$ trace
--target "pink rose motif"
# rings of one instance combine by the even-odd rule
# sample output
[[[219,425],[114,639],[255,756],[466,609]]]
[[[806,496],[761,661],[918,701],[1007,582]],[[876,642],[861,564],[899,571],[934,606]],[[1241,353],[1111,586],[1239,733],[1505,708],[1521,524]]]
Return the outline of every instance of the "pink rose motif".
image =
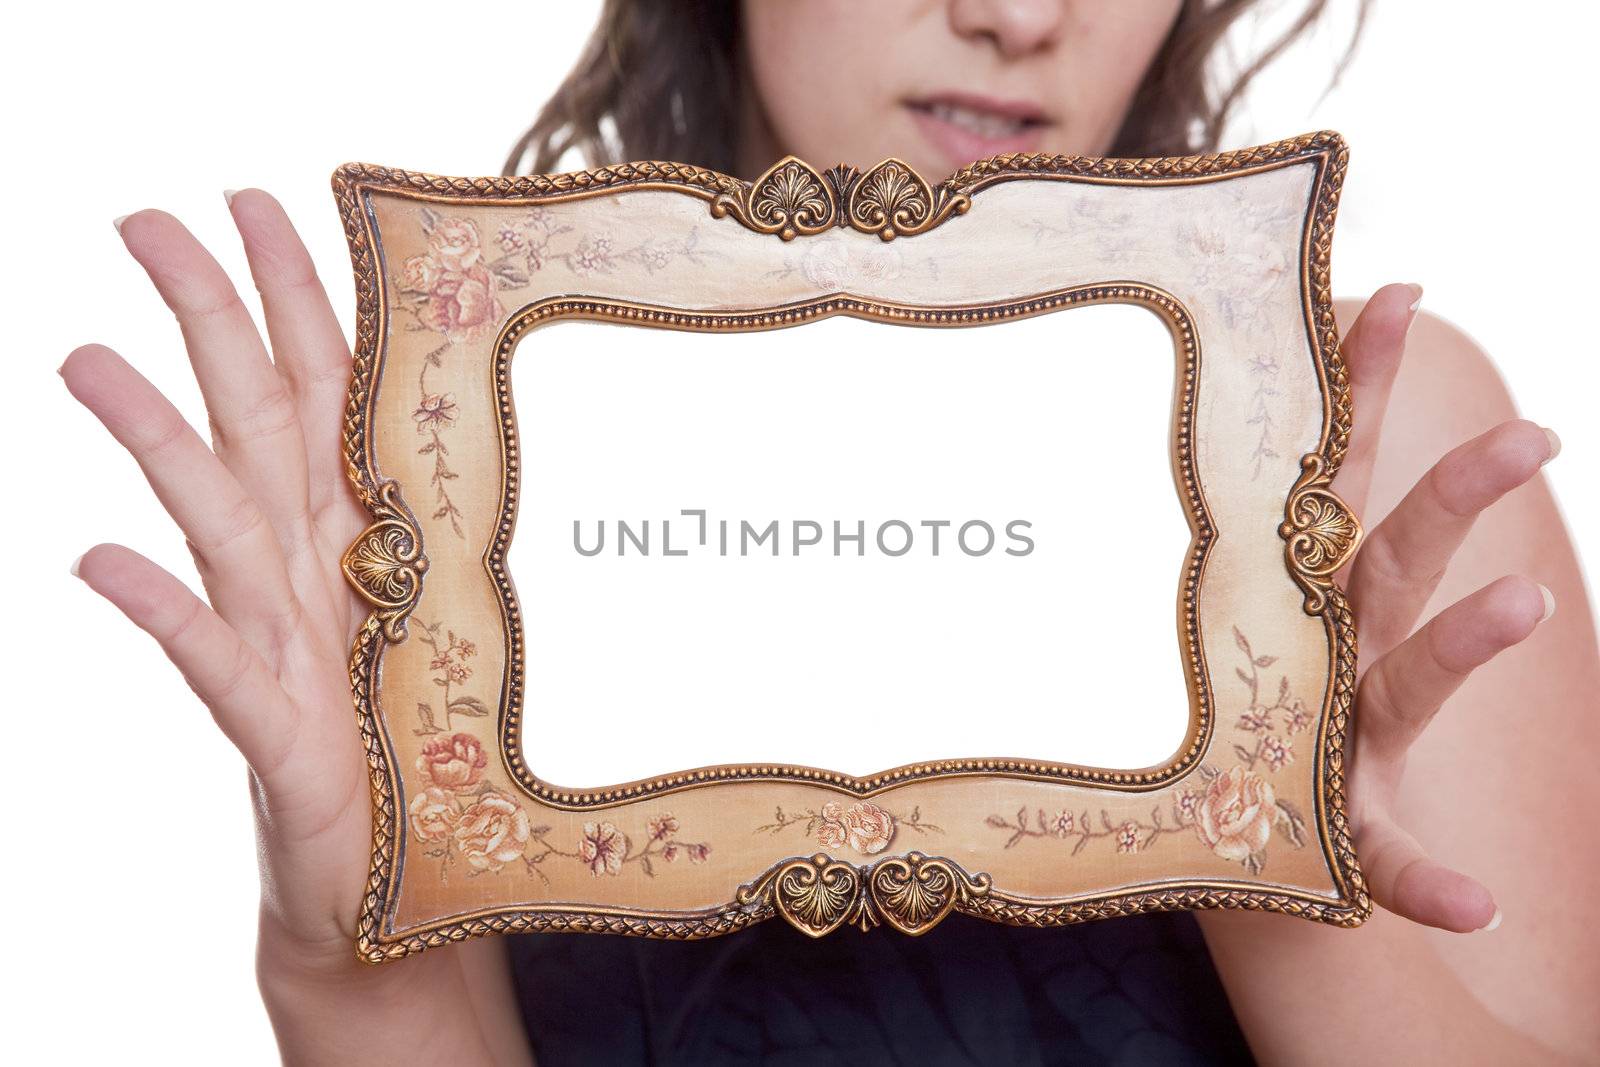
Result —
[[[1202,841],[1218,855],[1226,859],[1242,862],[1265,847],[1269,839],[1276,812],[1274,791],[1269,783],[1259,775],[1242,767],[1236,766],[1211,780],[1197,807],[1196,831]]]
[[[462,790],[475,784],[481,779],[488,760],[487,754],[475,738],[465,733],[457,733],[447,738],[433,738],[426,742],[416,762],[417,771],[434,786],[444,790]]]
[[[1117,833],[1117,851],[1121,853],[1131,853],[1136,852],[1139,846],[1138,824],[1130,821],[1122,824]]]
[[[428,237],[432,257],[446,271],[460,273],[469,271],[479,262],[481,255],[479,235],[476,225],[468,219],[448,218],[437,221]]]
[[[402,289],[417,292],[429,292],[441,275],[441,267],[429,256],[415,256],[406,260],[403,266],[400,284]]]
[[[648,832],[651,840],[658,840],[666,837],[679,829],[678,820],[670,814],[664,813],[648,820]]]
[[[686,845],[685,847],[691,863],[699,863],[707,861],[710,850],[708,845],[701,843]]]
[[[869,802],[862,801],[852,806],[844,815],[843,822],[847,841],[851,848],[864,854],[872,854],[882,851],[891,841],[895,832],[895,821],[887,811]]]
[[[590,822],[583,825],[583,836],[579,848],[579,855],[589,867],[593,876],[612,875],[619,874],[629,846],[628,838],[610,822],[594,823]]]
[[[1047,822],[1048,832],[1059,838],[1065,838],[1073,833],[1075,822],[1073,814],[1069,811],[1063,809]]]
[[[410,823],[417,840],[429,842],[444,840],[451,835],[457,824],[458,812],[451,794],[439,788],[430,786],[416,796],[409,805]]]
[[[895,823],[893,816],[877,805],[862,800],[844,811],[837,802],[825,804],[820,811],[820,824],[816,832],[819,843],[826,848],[837,848],[845,844],[862,854],[872,854],[882,851],[894,837]]]
[[[421,312],[421,317],[428,326],[444,335],[455,344],[477,339],[496,324],[502,308],[493,291],[493,281],[486,268],[480,262],[465,272],[447,271],[430,290],[427,304]]]
[[[830,802],[823,806],[820,813],[820,824],[817,830],[817,839],[824,848],[837,848],[842,846],[846,839],[846,830],[840,805]]]
[[[531,836],[531,827],[527,814],[517,804],[501,794],[485,793],[462,813],[453,834],[460,850],[473,868],[492,872],[500,870],[505,864],[521,857]]]

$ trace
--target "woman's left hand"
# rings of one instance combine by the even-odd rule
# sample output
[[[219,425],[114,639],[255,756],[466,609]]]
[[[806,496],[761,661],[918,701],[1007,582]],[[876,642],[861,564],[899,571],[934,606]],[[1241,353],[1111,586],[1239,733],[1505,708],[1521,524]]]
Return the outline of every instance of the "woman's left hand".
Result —
[[[1496,926],[1500,913],[1489,890],[1470,876],[1434,862],[1396,818],[1397,797],[1409,748],[1452,694],[1475,669],[1529,636],[1556,607],[1549,589],[1525,576],[1505,575],[1416,626],[1450,562],[1479,514],[1510,490],[1528,481],[1560,450],[1557,435],[1531,421],[1509,420],[1462,444],[1440,459],[1380,522],[1368,521],[1366,538],[1342,578],[1359,626],[1360,658],[1348,781],[1348,799],[1357,853],[1375,904],[1420,924],[1461,932]],[[1341,346],[1349,373],[1355,419],[1347,456],[1333,484],[1340,496],[1364,519],[1385,410],[1421,295],[1420,286],[1392,284],[1370,297]]]

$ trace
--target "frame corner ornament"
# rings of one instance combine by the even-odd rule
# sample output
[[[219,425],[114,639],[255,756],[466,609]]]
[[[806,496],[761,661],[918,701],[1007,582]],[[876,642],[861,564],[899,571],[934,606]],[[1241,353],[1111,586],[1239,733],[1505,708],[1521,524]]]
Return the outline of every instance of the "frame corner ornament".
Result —
[[[882,922],[912,937],[928,932],[952,911],[988,895],[993,880],[986,874],[971,875],[954,861],[913,851],[902,857],[890,857],[862,867],[822,853],[783,861],[737,891],[737,903],[746,907],[769,906],[793,927],[814,938],[823,937],[847,923],[867,932]]]
[[[1308,614],[1317,615],[1323,611],[1333,585],[1333,577],[1353,556],[1363,536],[1363,528],[1349,505],[1332,490],[1327,460],[1320,452],[1313,452],[1301,457],[1301,472],[1289,494],[1279,534],[1285,541],[1285,560],[1291,575],[1305,593],[1304,609]]]

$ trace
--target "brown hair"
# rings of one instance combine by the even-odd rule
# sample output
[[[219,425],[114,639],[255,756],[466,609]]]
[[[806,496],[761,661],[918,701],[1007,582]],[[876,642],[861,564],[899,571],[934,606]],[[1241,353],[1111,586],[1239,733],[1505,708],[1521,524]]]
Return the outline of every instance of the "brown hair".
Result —
[[[644,158],[688,162],[735,174],[741,5],[735,0],[606,0],[597,24],[576,64],[510,152],[503,174],[550,172],[567,151],[576,148],[588,167]],[[1226,122],[1250,81],[1306,32],[1323,15],[1329,0],[1307,0],[1302,11],[1280,35],[1222,84],[1213,81],[1212,59],[1227,31],[1259,0],[1183,0],[1179,13],[1139,87],[1110,153],[1117,156],[1173,156],[1216,150]],[[1370,0],[1360,0],[1354,33],[1331,78],[1336,81],[1351,58]]]

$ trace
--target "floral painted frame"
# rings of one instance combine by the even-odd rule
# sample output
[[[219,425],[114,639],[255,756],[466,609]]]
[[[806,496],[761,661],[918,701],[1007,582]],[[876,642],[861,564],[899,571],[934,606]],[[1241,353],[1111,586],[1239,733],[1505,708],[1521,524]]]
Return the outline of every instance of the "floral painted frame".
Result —
[[[677,939],[723,935],[776,916],[817,937],[847,924],[923,933],[953,910],[1001,922],[1042,927],[1159,909],[1234,908],[1282,912],[1345,927],[1361,924],[1372,906],[1349,838],[1343,769],[1357,658],[1354,620],[1331,576],[1352,556],[1362,530],[1330,485],[1347,448],[1352,412],[1328,282],[1331,237],[1348,151],[1337,133],[1323,132],[1221,155],[1150,159],[1007,155],[974,163],[934,186],[899,160],[822,171],[790,156],[750,183],[684,163],[644,162],[566,174],[464,180],[348,163],[332,179],[355,266],[359,325],[343,442],[351,482],[373,521],[346,551],[343,571],[371,608],[354,641],[349,669],[374,806],[371,869],[359,914],[358,955],[375,964],[470,936],[533,930],[608,932]],[[862,778],[805,766],[714,766],[588,791],[542,782],[521,752],[523,656],[520,608],[506,566],[521,471],[508,361],[535,326],[571,317],[694,331],[765,330],[843,314],[910,326],[966,327],[1108,301],[1146,306],[1169,326],[1179,367],[1172,454],[1193,536],[1177,609],[1192,714],[1183,747],[1163,766],[1123,771],[998,756],[909,765]]]

